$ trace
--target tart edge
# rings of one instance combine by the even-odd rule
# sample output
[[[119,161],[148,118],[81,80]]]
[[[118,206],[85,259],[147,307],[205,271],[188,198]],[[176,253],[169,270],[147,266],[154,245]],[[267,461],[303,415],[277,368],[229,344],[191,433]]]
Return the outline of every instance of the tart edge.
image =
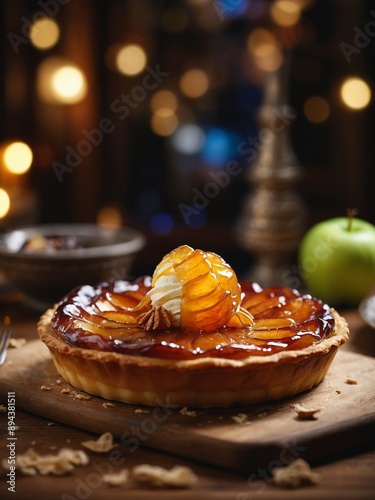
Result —
[[[265,356],[251,356],[238,360],[209,357],[204,357],[194,360],[173,360],[97,351],[70,346],[56,336],[51,327],[51,321],[55,308],[51,308],[42,315],[38,323],[38,334],[41,340],[48,348],[56,368],[62,378],[75,387],[103,398],[134,404],[157,406],[225,407],[237,404],[252,404],[289,397],[310,389],[321,382],[326,374],[339,346],[345,343],[349,337],[349,330],[346,320],[333,309],[331,311],[335,321],[335,328],[329,338],[300,350],[283,351]]]

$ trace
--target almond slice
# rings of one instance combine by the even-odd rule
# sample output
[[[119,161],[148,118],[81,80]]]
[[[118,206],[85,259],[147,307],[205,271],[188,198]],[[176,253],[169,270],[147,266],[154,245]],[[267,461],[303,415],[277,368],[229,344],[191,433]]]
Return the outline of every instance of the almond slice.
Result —
[[[303,404],[299,404],[297,403],[292,405],[291,405],[295,410],[297,413],[299,418],[307,420],[308,419],[314,419],[318,418],[315,415],[316,413],[321,411],[321,409],[319,408],[306,408]]]
[[[319,474],[312,471],[309,464],[300,457],[285,467],[275,467],[273,470],[273,481],[278,486],[289,488],[296,488],[305,485],[311,485],[319,482]]]
[[[85,441],[81,443],[84,447],[95,453],[105,453],[111,450],[117,445],[113,443],[113,437],[110,432],[106,432],[100,436],[97,440],[91,440]]]
[[[143,483],[147,483],[153,486],[160,487],[165,486],[179,488],[186,488],[192,486],[197,481],[197,477],[190,468],[183,466],[175,465],[172,469],[168,470],[159,466],[154,466],[147,464],[140,464],[142,465],[135,466],[132,471],[132,477],[137,481]]]

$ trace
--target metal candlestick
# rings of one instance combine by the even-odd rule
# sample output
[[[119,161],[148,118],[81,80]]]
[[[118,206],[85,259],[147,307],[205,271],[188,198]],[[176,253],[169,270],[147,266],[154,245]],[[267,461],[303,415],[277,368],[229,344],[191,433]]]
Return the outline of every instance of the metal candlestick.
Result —
[[[289,71],[289,58],[286,57],[282,66],[277,70],[268,74],[265,84],[263,105],[259,109],[257,119],[259,125],[258,148],[256,157],[248,172],[248,181],[253,188],[245,202],[242,215],[238,225],[238,239],[240,244],[255,256],[255,264],[246,278],[257,282],[264,287],[286,283],[288,274],[291,268],[291,257],[296,252],[305,228],[305,205],[294,188],[300,177],[301,171],[291,145],[289,136],[291,123],[296,115],[288,104],[287,95]]]

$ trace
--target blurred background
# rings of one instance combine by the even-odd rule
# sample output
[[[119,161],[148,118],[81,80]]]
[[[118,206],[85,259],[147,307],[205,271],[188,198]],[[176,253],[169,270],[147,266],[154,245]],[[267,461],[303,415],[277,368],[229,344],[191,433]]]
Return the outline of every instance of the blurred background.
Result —
[[[135,273],[150,273],[163,254],[182,243],[219,252],[240,274],[250,266],[253,255],[236,234],[247,197],[260,186],[251,180],[251,171],[261,158],[276,165],[280,160],[274,148],[271,159],[264,159],[270,127],[259,122],[259,111],[269,93],[276,118],[287,127],[289,143],[283,166],[290,158],[295,170],[287,187],[298,194],[305,209],[305,228],[322,219],[345,215],[347,207],[358,208],[360,217],[375,224],[374,105],[375,8],[372,1],[346,0],[36,0],[5,0],[1,2],[0,158],[0,231],[26,224],[60,222],[94,222],[135,227],[145,233],[148,243],[139,260]],[[276,84],[280,91],[275,102],[271,86]],[[282,128],[276,127],[271,132],[275,137]]]

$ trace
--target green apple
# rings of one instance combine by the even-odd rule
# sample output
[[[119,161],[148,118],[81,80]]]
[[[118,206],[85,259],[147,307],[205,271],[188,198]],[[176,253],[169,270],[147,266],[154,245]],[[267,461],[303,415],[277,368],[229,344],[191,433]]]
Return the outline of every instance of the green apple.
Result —
[[[311,294],[333,306],[342,305],[358,305],[361,300],[375,284],[375,226],[363,220],[351,217],[349,213],[349,217],[334,218],[317,224],[308,231],[301,242],[299,254],[299,266],[301,274]]]

